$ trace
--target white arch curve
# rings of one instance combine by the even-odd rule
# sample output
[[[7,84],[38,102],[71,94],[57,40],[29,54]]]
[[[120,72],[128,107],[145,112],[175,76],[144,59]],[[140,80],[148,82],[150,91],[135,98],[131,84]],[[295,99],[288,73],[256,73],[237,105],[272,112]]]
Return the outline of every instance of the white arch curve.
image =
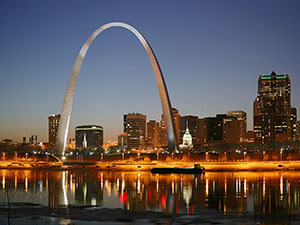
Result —
[[[173,151],[176,149],[177,139],[176,141],[175,130],[174,121],[173,121],[171,104],[166,86],[159,64],[150,45],[141,33],[133,27],[125,23],[119,22],[112,22],[104,25],[94,31],[82,47],[77,57],[71,73],[68,85],[66,91],[63,104],[60,120],[60,124],[58,130],[56,148],[62,152],[62,156],[64,156],[67,139],[68,132],[72,107],[76,84],[83,60],[91,44],[96,37],[103,31],[109,28],[114,27],[121,27],[126,29],[130,31],[137,37],[144,47],[147,53],[151,63],[155,76],[160,96],[162,108],[166,124],[167,133],[168,145],[169,150]]]

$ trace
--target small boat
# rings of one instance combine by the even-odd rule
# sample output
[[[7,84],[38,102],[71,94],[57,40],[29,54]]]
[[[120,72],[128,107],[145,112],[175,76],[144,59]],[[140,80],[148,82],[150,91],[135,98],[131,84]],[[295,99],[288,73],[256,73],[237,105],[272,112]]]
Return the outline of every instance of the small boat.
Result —
[[[205,169],[204,167],[200,166],[200,164],[194,164],[194,167],[190,167],[184,168],[185,167],[179,168],[181,167],[167,168],[151,168],[151,173],[158,174],[168,174],[172,173],[183,174],[200,174],[204,173]]]

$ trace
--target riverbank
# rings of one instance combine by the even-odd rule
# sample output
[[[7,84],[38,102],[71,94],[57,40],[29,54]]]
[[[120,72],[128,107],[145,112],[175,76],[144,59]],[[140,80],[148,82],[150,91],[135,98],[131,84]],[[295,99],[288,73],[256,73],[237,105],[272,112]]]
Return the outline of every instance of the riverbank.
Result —
[[[101,170],[110,171],[150,171],[151,168],[164,167],[164,168],[173,167],[193,167],[195,162],[184,162],[180,161],[164,162],[159,161],[145,162],[121,162],[123,161],[109,162],[96,161],[94,162],[72,162],[74,163],[50,162],[0,162],[0,169],[35,169],[58,170],[87,169]],[[289,170],[300,171],[300,161],[269,161],[247,162],[207,162],[196,162],[205,168],[205,171],[226,171],[230,172],[235,171],[274,171]]]
[[[95,225],[112,225],[135,224],[143,224],[147,225],[162,224],[230,224],[234,225],[241,224],[291,224],[291,225],[300,223],[297,215],[288,214],[268,215],[247,212],[243,213],[225,213],[214,210],[201,210],[201,212],[187,214],[165,213],[150,211],[130,211],[119,209],[120,208],[114,209],[103,208],[96,206],[74,206],[60,207],[55,209],[51,209],[45,206],[22,203],[12,203],[10,210],[10,217],[8,220],[8,208],[4,206],[0,206],[0,218],[1,224],[14,224],[31,224],[40,225],[47,224],[51,225],[58,224]]]

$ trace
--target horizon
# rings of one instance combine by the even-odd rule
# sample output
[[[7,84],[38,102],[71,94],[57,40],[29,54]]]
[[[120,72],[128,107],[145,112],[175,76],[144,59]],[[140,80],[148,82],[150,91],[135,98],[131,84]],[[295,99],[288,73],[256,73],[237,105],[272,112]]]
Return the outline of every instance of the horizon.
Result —
[[[253,116],[252,105],[257,93],[257,83],[259,75],[270,74],[273,70],[278,74],[288,74],[291,80],[291,106],[298,108],[300,103],[299,74],[300,42],[299,16],[300,2],[262,1],[242,2],[236,1],[216,2],[192,1],[186,2],[182,1],[146,2],[132,1],[132,5],[119,1],[90,1],[88,6],[83,1],[17,2],[4,1],[0,10],[0,27],[3,32],[0,38],[1,47],[0,58],[1,62],[0,73],[1,78],[0,91],[0,139],[8,138],[21,142],[23,136],[38,135],[38,141],[48,142],[48,116],[53,113],[60,114],[66,88],[75,59],[82,45],[97,28],[111,21],[124,21],[139,30],[149,42],[160,64],[167,85],[172,107],[178,109],[180,116],[193,115],[201,118],[214,116],[234,110],[241,110],[247,112],[247,130],[252,130]],[[146,53],[137,39],[129,32],[121,28],[104,31],[92,44],[83,63],[77,85],[74,101],[68,138],[73,138],[76,126],[87,124],[103,126],[105,143],[110,140],[115,141],[123,129],[123,114],[139,112],[147,116],[147,121],[152,120],[160,121],[162,112],[154,75]]]

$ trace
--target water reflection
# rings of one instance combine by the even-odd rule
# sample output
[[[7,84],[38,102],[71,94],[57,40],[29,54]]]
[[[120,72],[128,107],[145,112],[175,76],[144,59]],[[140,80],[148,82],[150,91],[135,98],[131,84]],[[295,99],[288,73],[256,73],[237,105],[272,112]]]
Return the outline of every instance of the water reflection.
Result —
[[[25,170],[2,170],[0,174],[1,179],[2,194],[1,198],[5,199],[5,191],[9,193],[11,202],[28,202],[42,204],[56,210],[59,206],[78,205],[85,205],[100,206],[110,208],[121,208],[125,210],[144,211],[159,211],[173,213],[186,213],[191,214],[205,210],[217,210],[224,213],[233,212],[254,212],[262,214],[296,214],[299,209],[299,192],[300,172],[272,172],[210,173],[203,175],[152,175],[146,172],[105,172],[88,170],[82,171],[47,171]]]

